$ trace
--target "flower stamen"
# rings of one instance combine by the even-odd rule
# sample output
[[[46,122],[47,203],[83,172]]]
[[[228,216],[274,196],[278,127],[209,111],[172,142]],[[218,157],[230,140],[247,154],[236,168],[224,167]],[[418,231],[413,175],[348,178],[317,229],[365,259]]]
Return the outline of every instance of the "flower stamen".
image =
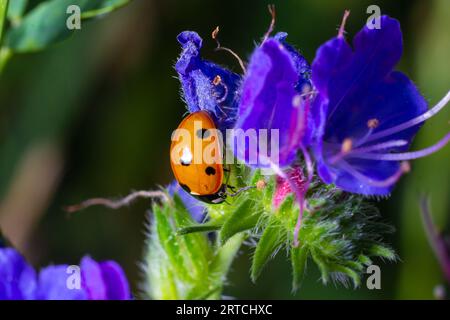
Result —
[[[221,46],[219,40],[218,41],[219,26],[218,26],[212,31],[211,35],[212,39],[216,41],[217,46],[215,50],[216,51],[222,50],[227,52],[231,54],[238,62],[240,66],[244,73],[246,73],[246,70],[245,65],[242,59],[232,50],[228,48],[224,47]]]
[[[356,158],[374,160],[395,161],[410,160],[424,157],[432,154],[443,148],[450,140],[450,133],[449,133],[434,145],[424,149],[416,151],[411,152],[397,153],[359,153],[352,154],[352,157]]]
[[[382,150],[394,147],[399,147],[404,146],[408,144],[408,140],[393,140],[389,141],[364,147],[358,148],[353,149],[351,153],[347,155],[354,154],[365,153],[372,151]]]
[[[346,161],[341,161],[341,167],[347,172],[358,180],[366,185],[382,188],[388,187],[396,183],[401,177],[405,173],[410,172],[410,167],[409,163],[405,161],[401,163],[399,168],[394,174],[387,178],[383,180],[375,180],[368,177],[356,170]]]
[[[370,136],[365,142],[376,140],[393,134],[398,132],[403,131],[409,128],[425,121],[432,117],[445,107],[450,100],[450,90],[435,106],[424,113],[412,119],[388,129],[383,130],[376,133]]]
[[[343,140],[340,151],[329,159],[330,164],[334,164],[343,158],[349,153],[350,153],[353,147],[353,141],[351,138],[347,138]]]
[[[373,118],[369,120],[368,119],[367,126],[369,129],[374,129],[378,127],[379,125],[379,120],[375,118]]]
[[[344,36],[345,30],[345,25],[348,17],[350,13],[350,11],[349,10],[345,10],[341,24],[339,29],[338,36],[340,38],[342,38]]]
[[[273,31],[275,26],[276,16],[275,4],[269,4],[268,6],[268,10],[271,16],[271,22],[267,31],[264,36],[263,41],[264,43]]]
[[[222,97],[217,99],[217,103],[219,103],[219,104],[223,102],[227,99],[228,93],[228,88],[222,81],[221,77],[218,75],[216,75],[213,80],[212,82],[215,87],[216,85],[216,87],[220,85],[223,88],[224,92],[222,96]]]
[[[355,145],[358,147],[365,144],[370,136],[372,135],[374,129],[376,129],[379,125],[379,120],[376,118],[372,118],[367,121],[367,126],[368,130],[364,136],[360,139],[359,139]]]

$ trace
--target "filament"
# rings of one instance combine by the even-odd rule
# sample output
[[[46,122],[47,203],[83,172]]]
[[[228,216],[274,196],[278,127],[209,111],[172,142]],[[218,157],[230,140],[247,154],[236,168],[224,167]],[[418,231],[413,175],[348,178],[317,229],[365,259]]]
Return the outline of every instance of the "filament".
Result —
[[[447,135],[434,145],[424,149],[417,151],[401,153],[381,153],[383,154],[375,153],[364,153],[352,154],[352,157],[357,158],[363,159],[378,160],[393,161],[410,160],[424,157],[434,153],[444,147],[450,140],[450,132]]]
[[[387,178],[383,180],[375,180],[368,177],[356,170],[346,161],[341,161],[341,167],[351,175],[355,177],[358,180],[367,185],[375,187],[386,187],[390,186],[394,184],[399,180],[402,175],[410,170],[409,164],[406,162],[402,162],[398,170],[394,174]]]
[[[445,107],[450,100],[450,90],[434,107],[430,109],[426,112],[410,120],[396,126],[378,132],[372,135],[368,138],[366,142],[371,141],[393,134],[407,129],[420,123],[425,121],[433,116],[438,113],[441,109]]]

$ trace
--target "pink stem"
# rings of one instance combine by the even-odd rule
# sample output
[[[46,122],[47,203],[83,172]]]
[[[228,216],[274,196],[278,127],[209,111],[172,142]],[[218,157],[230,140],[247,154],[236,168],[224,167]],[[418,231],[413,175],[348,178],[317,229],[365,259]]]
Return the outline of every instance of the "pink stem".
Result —
[[[437,231],[433,221],[429,207],[428,199],[426,197],[422,197],[421,202],[421,209],[422,217],[427,237],[432,248],[435,253],[447,280],[450,284],[450,257],[447,251],[446,245],[444,241]]]

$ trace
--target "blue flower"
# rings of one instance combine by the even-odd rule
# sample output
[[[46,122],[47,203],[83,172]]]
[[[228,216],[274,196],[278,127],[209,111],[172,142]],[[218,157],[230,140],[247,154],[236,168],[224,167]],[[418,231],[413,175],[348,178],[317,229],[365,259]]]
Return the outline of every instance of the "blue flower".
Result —
[[[15,249],[11,248],[0,248],[0,300],[115,300],[125,300],[131,298],[128,282],[122,269],[117,263],[113,261],[97,262],[87,256],[82,259],[80,266],[81,277],[80,282],[81,285],[79,289],[75,288],[70,289],[66,283],[71,274],[67,272],[69,265],[63,265],[49,266],[41,270],[38,276],[35,271]]]
[[[37,287],[35,270],[27,264],[24,259],[16,250],[9,248],[0,248],[0,300],[18,300],[33,299]]]
[[[312,107],[314,116],[315,138],[313,148],[317,164],[318,174],[325,183],[334,183],[343,190],[364,195],[388,195],[401,175],[409,169],[408,163],[404,161],[428,155],[442,147],[450,138],[449,134],[435,146],[416,152],[407,152],[413,139],[423,122],[439,111],[450,98],[449,94],[435,107],[429,110],[426,102],[413,83],[405,74],[393,70],[402,55],[402,35],[398,21],[384,15],[381,19],[381,29],[370,29],[366,26],[354,37],[353,48],[344,40],[342,25],[339,35],[322,45],[318,50],[312,66],[312,81],[317,94]]]
[[[310,67],[304,58],[291,46],[285,42],[286,33],[279,33],[274,37],[264,40],[262,44],[255,49],[251,57],[242,87],[241,98],[239,104],[239,117],[234,129],[241,129],[245,131],[267,129],[267,140],[259,139],[257,149],[251,150],[247,147],[238,146],[235,150],[237,157],[253,167],[268,167],[272,165],[265,160],[259,161],[261,157],[268,156],[272,158],[273,153],[271,142],[273,129],[278,130],[279,145],[277,167],[284,167],[290,165],[296,158],[299,147],[309,144],[310,133],[307,126],[309,116],[309,96],[308,92],[311,86],[309,81]],[[258,159],[257,163],[250,161],[250,159]],[[263,145],[266,140],[268,145]]]
[[[214,116],[218,126],[221,129],[231,128],[236,120],[237,109],[238,89],[241,77],[238,75],[208,61],[202,59],[200,55],[200,50],[202,46],[202,40],[196,32],[188,31],[184,31],[178,35],[177,39],[182,47],[182,52],[175,65],[181,83],[183,96],[189,112],[194,112],[202,110],[207,110]]]

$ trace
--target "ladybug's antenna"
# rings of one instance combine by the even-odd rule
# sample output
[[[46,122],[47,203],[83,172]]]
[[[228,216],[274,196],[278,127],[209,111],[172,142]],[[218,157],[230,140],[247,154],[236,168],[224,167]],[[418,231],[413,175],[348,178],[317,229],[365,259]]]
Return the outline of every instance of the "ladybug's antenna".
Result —
[[[107,207],[111,209],[118,209],[122,207],[130,204],[137,199],[140,198],[160,199],[164,201],[169,201],[167,194],[162,191],[148,191],[142,190],[133,192],[123,198],[118,200],[114,200],[106,198],[94,198],[86,200],[78,204],[65,207],[64,210],[69,213],[73,213],[87,208],[93,206],[99,205]]]
[[[228,48],[224,47],[221,46],[219,40],[218,41],[219,26],[218,26],[211,32],[212,39],[216,41],[217,46],[215,50],[216,51],[222,50],[228,52],[236,58],[240,66],[244,73],[246,72],[246,69],[243,60],[232,50]]]
[[[227,193],[228,196],[234,197],[245,191],[256,188],[256,186],[247,186],[242,188],[241,188],[234,193]]]
[[[253,186],[247,186],[239,189],[234,193],[231,194],[227,193],[228,196],[234,197],[240,194],[241,193],[251,189],[255,189],[261,190],[265,188],[267,184],[265,181],[266,180],[260,180]]]
[[[271,16],[271,22],[269,26],[269,28],[265,34],[263,40],[264,43],[273,31],[275,26],[276,16],[275,4],[269,4],[268,6],[268,10]]]

